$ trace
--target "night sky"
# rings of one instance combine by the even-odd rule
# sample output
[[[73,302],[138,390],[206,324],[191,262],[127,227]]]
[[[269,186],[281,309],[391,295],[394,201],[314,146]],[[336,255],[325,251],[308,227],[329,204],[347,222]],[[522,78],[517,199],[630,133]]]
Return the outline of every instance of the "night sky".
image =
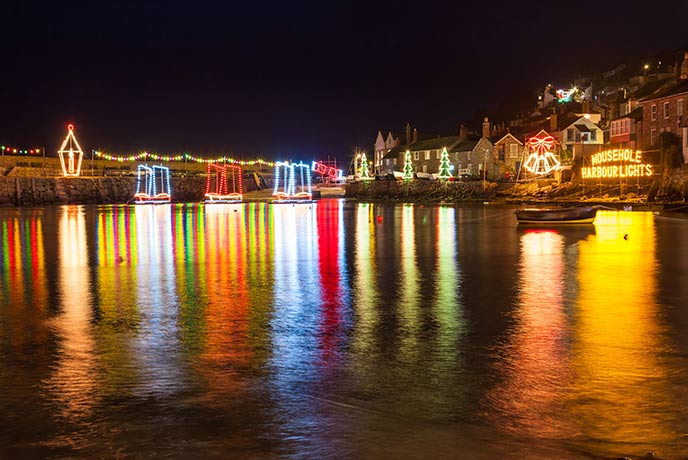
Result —
[[[422,131],[451,135],[459,124],[482,114],[496,114],[550,81],[565,84],[581,74],[611,69],[618,63],[688,46],[688,2],[672,0],[637,6],[627,2],[559,2],[559,7],[538,2],[428,2],[364,3],[296,2],[201,2],[157,1],[139,5],[113,1],[106,4],[21,1],[5,2],[0,6],[2,71],[0,143],[57,150],[65,133],[65,123],[74,122],[84,150],[99,149],[118,154],[130,154],[145,150],[160,153],[230,154],[238,157],[303,160],[336,158],[346,162],[357,145],[370,151],[378,129],[402,130],[407,121]]]

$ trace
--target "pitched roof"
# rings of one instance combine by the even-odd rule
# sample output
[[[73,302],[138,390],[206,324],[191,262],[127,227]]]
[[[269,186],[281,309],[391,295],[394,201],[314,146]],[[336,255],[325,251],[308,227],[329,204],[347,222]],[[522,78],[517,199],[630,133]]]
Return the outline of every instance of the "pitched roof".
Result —
[[[409,151],[417,151],[432,150],[441,149],[446,147],[449,151],[455,144],[457,144],[460,140],[459,136],[448,136],[446,137],[442,137],[425,140],[420,140],[409,145]]]
[[[642,119],[642,107],[637,107],[637,108],[625,115],[617,117],[611,120],[612,121],[628,118],[630,118],[636,121],[641,121]]]
[[[670,87],[666,87],[658,92],[651,95],[644,99],[644,102],[647,101],[668,97],[679,94],[688,93],[688,79],[684,79],[686,80],[681,80],[676,84]]]
[[[407,146],[400,144],[391,149],[388,153],[384,155],[382,159],[389,159],[398,158],[399,155],[407,150]]]
[[[472,151],[475,147],[478,144],[479,140],[465,140],[461,142],[460,142],[454,146],[451,150],[457,152],[468,151]]]
[[[491,136],[488,138],[492,144],[496,144],[500,142],[505,138],[509,136],[513,137],[518,143],[523,144],[523,136],[519,136],[519,135],[510,131],[505,131],[507,132],[502,132],[493,136]]]

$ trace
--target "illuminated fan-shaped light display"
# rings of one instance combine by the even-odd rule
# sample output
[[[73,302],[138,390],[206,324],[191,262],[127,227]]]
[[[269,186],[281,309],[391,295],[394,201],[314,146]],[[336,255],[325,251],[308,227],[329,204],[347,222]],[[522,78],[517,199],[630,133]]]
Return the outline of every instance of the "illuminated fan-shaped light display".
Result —
[[[240,166],[236,165],[221,165],[214,163],[210,163],[207,167],[207,175],[205,197],[205,203],[228,203],[241,201],[243,198],[243,191],[242,170]],[[228,172],[231,180],[231,188],[228,178]]]
[[[283,162],[278,161],[275,165],[275,173],[273,195],[277,201],[303,201],[312,199],[312,193],[310,169],[307,164],[301,162],[297,163]]]
[[[162,166],[155,165],[151,167],[143,165],[138,165],[137,172],[137,186],[134,198],[136,204],[157,204],[170,203],[171,197],[170,177],[169,168]]]
[[[64,177],[75,177],[80,175],[80,170],[83,156],[83,152],[79,144],[74,135],[74,125],[72,124],[67,125],[68,133],[63,142],[58,152]]]
[[[553,171],[558,170],[560,166],[560,162],[551,151],[556,140],[542,130],[538,135],[528,139],[527,146],[533,151],[526,160],[524,166],[527,170],[537,175],[546,175]]]

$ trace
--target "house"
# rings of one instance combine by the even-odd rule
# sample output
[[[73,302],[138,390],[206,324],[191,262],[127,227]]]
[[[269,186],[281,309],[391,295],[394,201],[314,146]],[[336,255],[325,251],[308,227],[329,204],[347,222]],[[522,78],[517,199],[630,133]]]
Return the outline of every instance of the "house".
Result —
[[[494,159],[497,171],[497,177],[503,177],[507,174],[516,174],[524,157],[525,144],[522,136],[517,135],[509,129],[505,133],[501,133],[491,137],[490,139],[494,146]]]
[[[394,131],[387,131],[385,136],[382,131],[378,131],[377,137],[374,146],[373,170],[375,174],[382,174],[386,169],[383,159],[392,149],[400,145],[408,145],[418,139],[418,131],[414,127],[412,130],[410,123],[407,123],[403,133]]]
[[[673,85],[647,97],[647,98],[640,102],[642,109],[642,120],[640,137],[642,145],[646,148],[655,145],[659,138],[660,132],[671,132],[683,138],[684,150],[684,158],[686,158],[686,149],[685,145],[686,133],[686,128],[681,127],[681,121],[684,115],[685,106],[688,101],[688,78],[683,78]]]
[[[498,171],[496,167],[494,151],[494,146],[489,138],[483,136],[476,140],[470,140],[466,138],[462,138],[459,143],[455,145],[450,153],[450,161],[454,167],[454,175],[467,174],[471,176],[484,176],[487,178],[494,179],[498,177]]]
[[[626,115],[620,116],[610,121],[610,131],[609,144],[616,146],[619,148],[625,148],[634,150],[638,150],[642,148],[642,142],[638,135],[641,131],[642,117],[642,107],[639,107]]]
[[[451,153],[455,152],[454,148],[460,141],[459,136],[447,136],[427,140],[417,141],[408,146],[407,150],[410,152],[414,172],[433,173],[438,173],[442,151],[446,148],[450,158],[451,164]],[[403,170],[403,160],[401,163]],[[403,153],[405,158],[405,150]]]
[[[377,137],[374,146],[373,168],[374,172],[378,174],[382,171],[383,157],[392,149],[400,144],[400,136],[390,131],[388,131],[386,136],[383,135],[382,131],[378,131]]]
[[[562,149],[567,150],[572,159],[578,158],[599,150],[604,141],[604,136],[601,128],[587,117],[569,113],[560,118],[555,114],[550,115],[550,131],[552,135],[560,144]]]

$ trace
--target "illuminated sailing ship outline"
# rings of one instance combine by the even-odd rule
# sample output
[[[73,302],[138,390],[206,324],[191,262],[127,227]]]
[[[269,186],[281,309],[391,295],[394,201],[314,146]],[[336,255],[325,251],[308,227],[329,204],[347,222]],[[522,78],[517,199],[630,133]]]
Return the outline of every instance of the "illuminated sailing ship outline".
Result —
[[[136,204],[163,204],[171,202],[170,172],[168,167],[157,165],[150,167],[146,165],[138,165],[137,172],[137,184],[136,191],[134,198]],[[141,185],[143,181],[146,190],[141,191]],[[159,192],[157,184],[158,178],[160,179],[160,190]],[[142,175],[145,179],[142,181]]]
[[[209,163],[207,167],[207,172],[205,196],[205,204],[218,203],[234,203],[243,201],[243,191],[242,168],[237,165],[221,165],[217,163]],[[227,178],[228,168],[231,172],[232,186],[232,191],[230,192]]]

